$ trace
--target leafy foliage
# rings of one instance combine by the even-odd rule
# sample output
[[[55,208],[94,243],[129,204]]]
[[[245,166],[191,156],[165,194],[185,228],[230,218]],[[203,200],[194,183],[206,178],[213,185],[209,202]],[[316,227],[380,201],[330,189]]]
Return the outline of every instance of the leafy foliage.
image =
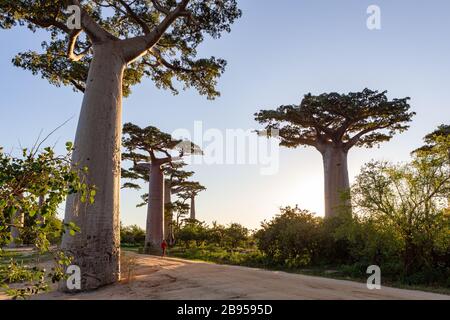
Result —
[[[120,237],[122,246],[123,245],[144,246],[145,242],[145,230],[136,225],[128,226],[123,227],[121,223]]]
[[[326,146],[332,145],[336,147],[341,147],[347,150],[354,146],[366,147],[370,148],[381,142],[390,140],[396,132],[404,132],[415,113],[409,111],[410,107],[408,103],[409,98],[388,100],[386,93],[365,89],[361,92],[349,93],[350,94],[327,93],[316,96],[309,94],[305,95],[300,105],[289,105],[281,106],[275,110],[263,110],[255,114],[256,120],[266,126],[267,133],[270,137],[272,131],[276,130],[283,146],[293,148],[303,145],[313,146],[323,153]]]
[[[372,217],[377,223],[378,228],[388,229],[400,239],[400,251],[406,276],[410,276],[416,272],[439,270],[444,274],[448,273],[448,262],[450,250],[450,216],[448,200],[450,196],[450,160],[448,156],[448,150],[450,150],[450,136],[436,136],[435,143],[432,147],[426,148],[414,153],[412,162],[405,165],[394,165],[383,162],[374,162],[367,165],[358,177],[354,189],[356,205],[360,208],[361,214]]]
[[[409,163],[396,165],[385,162],[372,162],[363,167],[352,188],[353,212],[348,212],[326,219],[316,217],[309,212],[296,208],[283,208],[280,214],[268,222],[264,222],[255,236],[259,248],[273,265],[291,268],[318,266],[343,267],[347,276],[364,277],[367,266],[375,264],[380,266],[385,278],[408,284],[427,284],[445,286],[450,286],[450,213],[449,208],[450,186],[450,159],[447,154],[450,147],[450,135],[441,132],[427,136],[425,140],[428,146],[415,151],[412,159]]]
[[[122,159],[131,161],[135,164],[140,161],[157,160],[157,154],[164,154],[170,161],[172,157],[169,152],[172,151],[178,152],[179,157],[192,154],[200,154],[202,153],[198,146],[191,142],[186,140],[173,139],[171,135],[160,131],[157,127],[150,126],[143,128],[130,123],[126,123],[123,128],[124,137],[122,142],[123,146],[126,150],[122,155]],[[143,172],[138,169],[134,169],[134,173],[139,174]],[[129,173],[125,171],[125,174],[129,174],[129,177],[136,177]]]
[[[48,252],[50,243],[55,233],[68,232],[73,234],[79,230],[73,223],[65,224],[56,222],[56,216],[58,208],[68,195],[77,193],[86,205],[94,201],[95,193],[95,186],[90,186],[84,182],[88,172],[88,168],[79,168],[70,164],[71,155],[73,148],[71,143],[66,143],[67,155],[59,156],[50,148],[46,148],[39,152],[39,145],[30,150],[22,149],[22,157],[16,157],[0,152],[0,248],[20,239],[13,239],[11,235],[11,229],[16,228],[20,230],[20,236],[23,241],[27,237],[31,238],[36,249],[41,253]],[[18,295],[39,291],[44,287],[44,282],[40,281],[29,288],[20,291]],[[19,274],[27,274],[26,270],[18,270],[22,267],[13,258],[9,268]],[[54,281],[63,274],[61,266],[55,266],[55,274],[50,275]],[[25,216],[25,224],[18,220],[18,211]],[[31,273],[38,274],[43,270],[32,269]],[[7,283],[8,279],[1,278],[0,283]],[[6,253],[0,249],[0,257]],[[56,261],[68,261],[61,257]]]
[[[34,74],[39,74],[54,85],[71,85],[75,90],[84,91],[89,65],[95,54],[92,49],[97,43],[98,33],[113,41],[122,41],[152,37],[154,44],[148,48],[144,48],[138,58],[130,62],[126,69],[123,84],[124,94],[128,95],[132,86],[141,82],[144,77],[150,77],[159,88],[169,89],[174,93],[178,93],[174,80],[180,81],[187,88],[193,87],[201,94],[213,99],[220,94],[215,88],[218,77],[223,73],[227,61],[216,57],[204,58],[197,58],[199,45],[206,37],[219,38],[223,32],[230,32],[230,25],[242,15],[235,0],[184,0],[178,3],[173,0],[141,0],[133,1],[127,0],[111,1],[107,0],[95,1],[91,0],[81,1],[1,0],[0,5],[0,28],[8,29],[18,25],[27,27],[34,32],[43,28],[50,33],[50,40],[42,42],[43,53],[31,51],[18,54],[12,61],[16,66],[29,70]],[[65,9],[70,5],[77,5],[81,2],[83,12],[82,29],[75,33],[65,25],[69,15]],[[73,59],[68,53],[71,46],[77,59]],[[80,31],[84,31],[87,36],[80,36]]]
[[[237,223],[233,223],[228,226],[220,225],[214,222],[212,226],[208,226],[203,222],[193,219],[186,219],[183,226],[176,230],[175,236],[177,243],[187,248],[191,247],[194,243],[196,246],[213,245],[228,249],[236,249],[240,246],[246,247],[250,239],[250,232],[248,229]]]
[[[286,207],[281,209],[281,214],[277,216],[268,222],[264,222],[261,229],[255,234],[258,244],[259,249],[266,254],[273,263],[280,264],[285,264],[291,267],[300,267],[313,263],[317,263],[317,249],[319,245],[321,220],[308,211],[297,208]]]

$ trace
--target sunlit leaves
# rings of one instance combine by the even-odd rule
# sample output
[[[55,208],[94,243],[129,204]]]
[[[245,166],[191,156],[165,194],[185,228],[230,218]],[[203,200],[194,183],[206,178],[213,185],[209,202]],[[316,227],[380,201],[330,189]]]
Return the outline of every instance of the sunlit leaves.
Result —
[[[220,95],[216,88],[217,80],[224,71],[226,64],[224,60],[213,57],[205,59],[197,58],[197,47],[204,41],[205,37],[219,38],[222,33],[230,31],[232,23],[242,15],[235,0],[191,0],[187,7],[188,14],[175,20],[172,25],[155,46],[161,54],[163,60],[156,58],[149,53],[145,54],[126,69],[123,81],[124,96],[130,95],[132,86],[141,82],[144,77],[150,77],[157,87],[170,90],[176,95],[179,91],[178,81],[183,89],[192,88],[211,99]],[[34,74],[39,74],[53,85],[68,85],[79,91],[84,91],[87,74],[93,54],[90,40],[84,36],[80,37],[76,43],[76,52],[86,53],[85,57],[77,62],[71,61],[67,58],[68,32],[65,22],[67,18],[66,8],[70,1],[2,0],[0,4],[0,28],[6,29],[18,25],[26,25],[30,30],[45,29],[50,31],[50,43],[42,42],[43,54],[31,51],[18,54],[13,61],[16,66],[29,70]],[[146,29],[153,31],[165,16],[148,0],[129,1],[116,1],[92,0],[82,2],[84,8],[99,25],[119,39],[125,39],[144,35]],[[176,7],[176,1],[160,1],[161,5],[169,11]]]

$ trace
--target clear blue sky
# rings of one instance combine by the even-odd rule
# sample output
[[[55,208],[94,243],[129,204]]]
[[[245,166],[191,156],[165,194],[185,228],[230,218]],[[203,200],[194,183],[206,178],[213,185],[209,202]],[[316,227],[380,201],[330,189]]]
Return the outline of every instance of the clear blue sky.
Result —
[[[390,98],[410,96],[412,108],[417,114],[410,130],[378,148],[351,151],[349,161],[351,179],[358,172],[362,164],[372,159],[407,160],[411,150],[420,145],[422,136],[434,129],[437,125],[450,120],[450,2],[446,0],[419,1],[405,0],[342,0],[338,1],[324,0],[281,0],[270,6],[268,1],[242,0],[243,17],[234,25],[231,33],[218,40],[205,42],[200,51],[203,56],[214,55],[228,60],[227,71],[218,84],[223,97],[210,102],[192,90],[173,96],[168,92],[157,90],[149,80],[134,88],[133,96],[124,100],[124,121],[130,121],[140,125],[155,125],[168,132],[181,128],[192,129],[194,121],[202,119],[205,128],[231,129],[236,128],[248,129],[257,127],[252,114],[260,109],[299,102],[305,93],[340,92],[358,91],[366,87],[389,91]],[[323,214],[323,183],[321,155],[313,149],[300,148],[296,150],[282,150],[279,174],[263,177],[255,166],[195,166],[196,177],[209,189],[198,197],[197,210],[199,219],[209,222],[216,220],[222,223],[239,222],[251,227],[257,227],[262,220],[270,218],[278,212],[278,207],[298,204],[319,214]],[[24,29],[1,31],[0,76],[0,144],[8,150],[32,144],[42,128],[46,133],[74,115],[74,119],[56,133],[49,142],[59,141],[58,148],[63,151],[64,141],[73,140],[82,96],[68,88],[57,88],[25,71],[13,67],[9,61],[17,52],[37,48],[48,37],[41,33],[33,34]],[[139,193],[128,191],[122,193],[121,219],[126,224],[145,224],[145,208],[136,209],[135,205],[139,200]],[[366,28],[366,8],[374,3],[381,7],[382,30],[370,31]]]

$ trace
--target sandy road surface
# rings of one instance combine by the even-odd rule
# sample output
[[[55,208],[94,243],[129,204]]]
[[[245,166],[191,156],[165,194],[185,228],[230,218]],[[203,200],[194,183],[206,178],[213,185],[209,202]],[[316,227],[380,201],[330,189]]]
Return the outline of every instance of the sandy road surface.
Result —
[[[347,281],[270,271],[240,267],[219,265],[168,258],[127,254],[136,257],[136,267],[134,279],[128,283],[126,281],[100,289],[94,292],[71,295],[54,292],[37,296],[37,299],[194,299],[446,299],[450,300],[450,296],[429,293],[418,291],[404,290],[384,287],[380,290],[369,291],[364,284]]]

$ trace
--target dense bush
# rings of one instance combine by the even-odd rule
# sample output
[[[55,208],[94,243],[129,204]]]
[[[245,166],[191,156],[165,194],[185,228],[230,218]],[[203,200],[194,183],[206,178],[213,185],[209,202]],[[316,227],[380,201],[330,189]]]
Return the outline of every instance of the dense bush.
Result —
[[[193,244],[200,246],[205,243],[208,238],[207,233],[207,226],[202,222],[192,219],[188,219],[183,226],[176,231],[175,236],[176,242],[186,247],[190,247]]]
[[[317,262],[317,250],[320,243],[320,230],[322,221],[311,213],[305,210],[287,207],[281,210],[281,214],[277,216],[269,222],[264,222],[261,229],[254,235],[258,242],[258,247],[263,252],[276,264],[286,264],[287,266],[298,267],[307,265]]]
[[[273,266],[295,269],[306,267],[320,267],[337,268],[346,275],[354,277],[365,277],[368,265],[377,265],[381,267],[383,278],[410,284],[438,284],[446,286],[450,285],[450,241],[444,239],[445,236],[443,232],[434,240],[442,243],[428,246],[429,236],[416,234],[413,240],[415,251],[413,268],[407,267],[408,259],[406,241],[400,229],[372,217],[344,216],[328,219],[319,218],[307,211],[289,207],[281,209],[281,213],[270,221],[262,224],[262,228],[254,235],[257,241],[258,249],[269,259],[265,262]],[[448,216],[446,224],[448,230]],[[433,234],[440,233],[435,230]]]
[[[46,238],[51,245],[57,245],[60,243],[64,229],[64,225],[60,219],[56,217],[48,216],[39,226],[40,230],[45,230]],[[25,216],[24,223],[24,227],[21,231],[20,241],[21,241],[23,245],[31,245],[36,243],[38,236],[36,228],[33,224],[33,219],[28,216]]]
[[[385,162],[372,162],[363,167],[351,190],[352,208],[351,212],[343,212],[336,217],[325,219],[315,217],[308,211],[288,207],[281,210],[281,214],[270,221],[262,224],[262,229],[255,234],[259,248],[268,258],[272,264],[292,268],[308,266],[327,266],[338,267],[350,276],[364,276],[368,265],[380,265],[384,277],[409,284],[435,284],[450,286],[450,168],[449,163],[450,137],[443,135],[429,137],[426,141],[428,145],[412,153],[412,159],[409,163],[396,165]]]
[[[250,239],[250,231],[246,228],[239,224],[233,223],[228,226],[219,225],[215,222],[211,227],[202,222],[195,220],[187,219],[183,225],[175,231],[175,235],[176,243],[187,248],[194,246],[214,245],[220,247],[235,249],[241,246],[245,247]]]
[[[144,246],[145,240],[145,232],[143,229],[136,225],[128,226],[124,227],[121,225],[120,233],[121,239],[121,245],[126,246]]]

